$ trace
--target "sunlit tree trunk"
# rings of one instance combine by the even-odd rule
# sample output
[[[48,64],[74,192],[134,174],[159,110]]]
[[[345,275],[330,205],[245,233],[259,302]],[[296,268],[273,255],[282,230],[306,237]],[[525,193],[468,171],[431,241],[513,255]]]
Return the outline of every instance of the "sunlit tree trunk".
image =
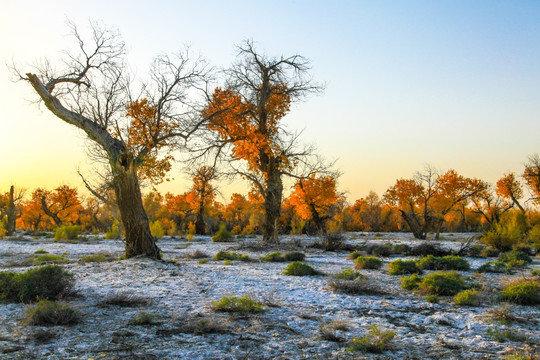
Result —
[[[10,188],[10,194],[8,207],[7,212],[7,224],[6,231],[7,231],[6,235],[10,236],[14,233],[16,225],[16,216],[17,218],[16,212],[14,196],[14,187],[13,184]]]
[[[283,185],[281,175],[277,169],[268,172],[267,186],[263,194],[264,199],[265,221],[263,225],[263,242],[277,244],[279,243],[278,228],[278,223],[281,212],[282,195],[283,191]]]

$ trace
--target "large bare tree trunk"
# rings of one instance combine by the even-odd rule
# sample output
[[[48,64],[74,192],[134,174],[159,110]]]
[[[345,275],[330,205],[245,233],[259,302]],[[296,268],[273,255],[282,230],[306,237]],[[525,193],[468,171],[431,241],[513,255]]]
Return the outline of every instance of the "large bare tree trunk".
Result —
[[[418,224],[419,223],[407,215],[407,213],[402,210],[399,210],[401,215],[403,219],[407,224],[412,232],[415,238],[418,239],[425,240],[426,238],[426,233],[422,227]]]
[[[144,255],[156,259],[161,259],[160,251],[156,244],[155,238],[151,235],[148,218],[143,206],[142,197],[136,170],[133,161],[125,154],[115,161],[111,161],[111,166],[113,177],[113,184],[122,221],[125,231],[125,254],[127,258],[139,255]]]
[[[279,171],[276,171],[268,175],[267,187],[264,194],[265,221],[263,225],[263,242],[277,244],[279,243],[278,229],[278,225],[281,209],[283,186],[281,177]]]

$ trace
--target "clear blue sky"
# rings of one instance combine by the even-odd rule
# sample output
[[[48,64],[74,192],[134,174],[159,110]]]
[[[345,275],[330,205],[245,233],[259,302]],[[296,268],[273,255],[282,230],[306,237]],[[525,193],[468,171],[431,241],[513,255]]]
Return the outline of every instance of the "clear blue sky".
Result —
[[[128,46],[130,64],[140,74],[144,74],[153,56],[159,53],[173,52],[188,43],[217,67],[228,65],[234,58],[234,45],[249,37],[270,55],[300,53],[311,60],[314,79],[327,83],[325,92],[294,107],[286,121],[292,129],[305,129],[302,140],[316,144],[326,157],[338,159],[337,165],[343,173],[339,183],[351,201],[366,195],[371,188],[381,194],[400,177],[408,177],[428,163],[445,170],[452,167],[462,174],[494,182],[506,171],[521,172],[528,155],[540,151],[540,1],[175,1],[101,1],[81,2],[53,0],[49,1],[9,1],[0,11],[0,52],[3,63],[14,60],[23,65],[46,56],[54,58],[69,40],[64,22],[67,17],[84,29],[90,18],[118,28]],[[27,84],[10,82],[7,68],[0,66],[0,169],[0,192],[11,184],[31,188],[38,186],[53,188],[64,182],[80,187],[75,169],[90,167],[84,156],[84,137],[68,125],[28,103],[33,97]],[[161,191],[184,192],[188,186],[178,168],[172,176],[178,180],[160,187]],[[225,195],[237,189],[224,187]]]

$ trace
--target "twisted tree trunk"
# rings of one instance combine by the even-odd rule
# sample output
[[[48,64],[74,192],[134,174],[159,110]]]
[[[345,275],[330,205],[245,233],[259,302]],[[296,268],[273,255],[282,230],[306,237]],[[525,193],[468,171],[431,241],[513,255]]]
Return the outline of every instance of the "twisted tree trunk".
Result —
[[[14,196],[14,188],[13,184],[10,188],[10,195],[8,207],[7,212],[7,224],[6,231],[7,231],[6,235],[10,236],[14,233],[16,226],[16,219],[17,217]]]
[[[263,225],[263,241],[267,243],[279,244],[278,227],[279,218],[281,213],[281,208],[283,188],[282,180],[280,172],[276,170],[268,173],[267,187],[266,188],[264,194],[265,221]]]

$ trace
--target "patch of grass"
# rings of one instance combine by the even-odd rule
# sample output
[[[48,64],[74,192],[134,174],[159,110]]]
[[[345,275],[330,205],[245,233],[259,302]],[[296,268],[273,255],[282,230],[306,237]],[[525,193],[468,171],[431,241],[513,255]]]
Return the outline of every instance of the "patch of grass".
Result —
[[[432,255],[428,255],[418,260],[417,261],[417,266],[425,270],[457,270],[466,271],[470,269],[469,263],[464,259],[458,256],[450,256],[437,257]]]
[[[219,301],[213,302],[213,310],[220,312],[249,313],[254,313],[263,312],[264,308],[262,304],[253,300],[246,294],[240,297],[236,296],[229,297],[225,296]]]
[[[101,307],[108,306],[133,307],[146,306],[151,304],[150,299],[140,296],[135,295],[125,292],[119,292],[108,296],[97,305]]]
[[[223,265],[231,265],[233,264],[232,260],[224,260],[223,263]]]
[[[69,240],[76,240],[80,232],[80,226],[76,225],[63,225],[61,226],[56,228],[55,233],[54,239],[55,242]]]
[[[454,296],[454,304],[457,306],[480,306],[482,302],[481,296],[477,290],[469,289],[468,290],[464,290],[458,293]]]
[[[540,269],[532,269],[531,272],[532,275],[535,276],[540,276]]]
[[[349,331],[350,327],[348,323],[344,321],[340,320],[335,320],[328,323],[321,324],[319,327],[319,334],[322,339],[327,341],[336,342],[340,343],[345,341],[345,338],[338,333],[341,331]]]
[[[229,260],[234,261],[232,260],[246,261],[244,262],[250,261],[248,255],[244,254],[240,254],[233,252],[229,252],[221,250],[214,256],[213,260],[219,261],[224,260]]]
[[[285,260],[284,258],[279,251],[275,251],[277,252],[273,252],[261,257],[260,260],[264,262],[285,262]]]
[[[41,254],[48,254],[48,251],[47,251],[43,249],[39,249],[35,251],[34,250],[34,254],[38,255]]]
[[[95,254],[91,255],[88,255],[83,257],[78,261],[83,262],[99,262],[97,263],[106,262],[110,262],[116,260],[115,257],[110,254]]]
[[[465,282],[459,274],[453,271],[449,272],[444,272],[440,271],[426,275],[418,285],[419,292],[425,294],[433,294],[443,296],[447,296],[454,295],[465,289]]]
[[[31,259],[32,263],[35,265],[57,264],[64,264],[69,262],[70,261],[66,258],[62,256],[53,254],[43,254]]]
[[[382,261],[379,259],[375,257],[370,257],[358,256],[355,260],[355,268],[359,270],[360,269],[378,269],[382,267]]]
[[[234,236],[231,232],[227,230],[225,223],[221,222],[218,231],[211,237],[212,242],[228,242],[233,240]]]
[[[25,313],[25,318],[24,322],[29,325],[49,326],[77,324],[80,320],[80,316],[78,311],[69,307],[67,304],[46,300],[41,300],[34,306],[29,306]]]
[[[192,316],[180,320],[177,328],[174,329],[170,332],[176,333],[180,333],[201,335],[213,333],[224,333],[228,332],[228,328],[223,323],[222,319],[218,319],[210,316],[205,316],[198,315]]]
[[[132,325],[151,325],[155,324],[155,317],[152,313],[148,312],[139,312],[136,317],[131,320],[130,323]]]
[[[403,289],[410,290],[417,290],[419,285],[422,280],[422,278],[417,275],[416,273],[409,277],[402,277],[400,278],[401,282],[401,286]]]
[[[535,305],[540,304],[540,285],[538,281],[534,280],[525,279],[521,279],[511,283],[503,289],[500,298],[503,301],[509,302],[521,305]]]
[[[187,259],[205,259],[210,257],[210,255],[199,249],[197,249],[193,251],[193,252],[185,254],[184,257]]]
[[[393,250],[392,245],[388,244],[384,244],[384,245],[377,246],[371,249],[371,254],[382,257],[388,257],[392,255],[393,254]]]
[[[425,298],[427,302],[432,303],[439,303],[440,299],[439,296],[438,296],[434,294],[427,294]]]
[[[379,329],[377,325],[372,325],[369,331],[366,335],[352,339],[347,350],[352,352],[373,353],[383,353],[389,346],[391,342],[397,334],[392,331],[384,331]]]
[[[419,256],[424,256],[431,255],[440,257],[441,256],[451,255],[451,251],[447,249],[442,248],[439,244],[428,242],[426,242],[411,248],[408,255]]]
[[[209,259],[199,259],[198,262],[200,264],[205,264],[209,262]]]
[[[501,329],[494,327],[490,327],[487,331],[487,335],[491,337],[498,342],[505,342],[509,341],[518,342],[525,342],[527,338],[525,335],[514,329]]]
[[[64,270],[61,266],[49,265],[31,269],[23,273],[4,272],[0,272],[0,302],[34,302],[40,300],[56,300],[70,292],[73,287],[73,275]]]
[[[364,255],[367,252],[357,250],[352,252],[351,252],[348,257],[348,259],[353,260],[354,260],[359,257]]]
[[[405,255],[411,252],[411,248],[409,245],[405,244],[395,244],[392,248],[392,252],[395,254],[400,254]]]
[[[290,263],[283,272],[284,275],[293,276],[310,276],[323,275],[323,273],[317,270],[316,270],[312,267],[304,262],[295,261],[291,263]]]
[[[346,280],[354,280],[358,278],[363,279],[367,279],[367,277],[359,272],[355,271],[352,269],[346,269],[341,272],[334,275],[333,274],[333,278],[337,279]]]
[[[412,260],[404,260],[399,259],[392,261],[389,265],[389,275],[397,275],[414,274],[414,273],[418,274],[422,274],[422,269],[418,267],[416,261]]]

